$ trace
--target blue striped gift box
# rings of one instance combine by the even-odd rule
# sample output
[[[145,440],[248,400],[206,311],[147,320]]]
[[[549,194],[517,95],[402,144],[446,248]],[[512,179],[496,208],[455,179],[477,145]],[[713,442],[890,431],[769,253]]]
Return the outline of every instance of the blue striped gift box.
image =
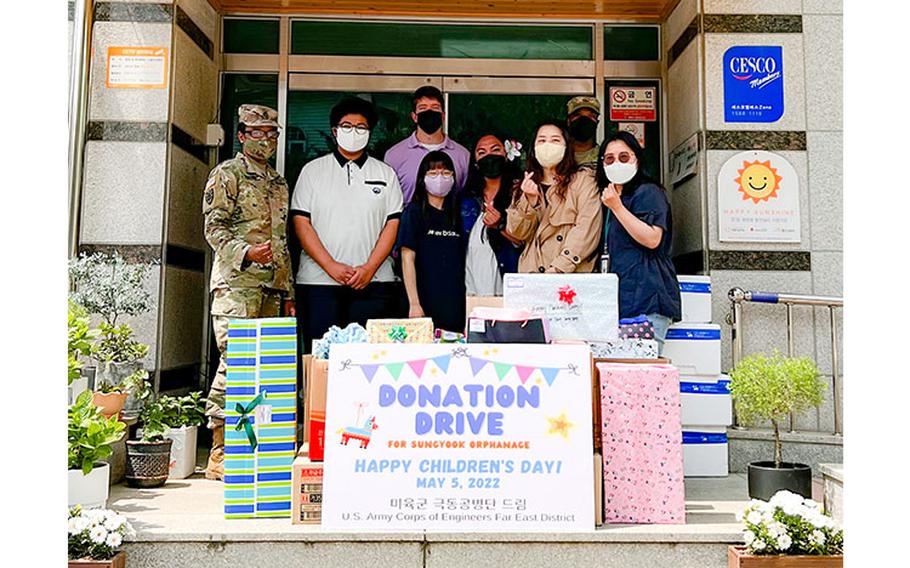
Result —
[[[296,323],[294,318],[269,318],[265,319],[231,320],[228,329],[225,420],[224,505],[225,518],[289,518],[291,514],[291,471],[296,452],[296,414],[297,356]],[[235,429],[242,416],[235,410],[238,403],[245,407],[262,392],[265,396],[260,405],[271,407],[271,422],[256,424],[255,411],[249,413],[258,445],[254,451],[244,428]]]

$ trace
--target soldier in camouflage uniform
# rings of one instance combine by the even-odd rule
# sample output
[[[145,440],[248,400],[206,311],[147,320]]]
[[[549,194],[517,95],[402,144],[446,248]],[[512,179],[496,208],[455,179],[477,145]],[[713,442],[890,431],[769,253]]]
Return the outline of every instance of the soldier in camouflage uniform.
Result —
[[[264,106],[244,104],[239,107],[239,126],[237,135],[242,145],[242,152],[216,166],[210,174],[205,188],[202,206],[205,238],[214,251],[210,288],[213,295],[211,304],[212,326],[221,357],[216,375],[209,394],[206,412],[209,428],[213,429],[213,445],[206,470],[206,478],[223,480],[225,383],[227,328],[229,319],[272,317],[281,316],[283,300],[289,300],[293,291],[291,267],[286,234],[289,192],[285,179],[267,163],[276,150],[279,128],[277,111]],[[285,312],[293,312],[289,305]]]
[[[596,169],[596,163],[598,159],[600,146],[596,143],[596,133],[600,115],[600,102],[593,96],[576,96],[567,103],[567,126],[570,136],[570,145],[578,165]]]

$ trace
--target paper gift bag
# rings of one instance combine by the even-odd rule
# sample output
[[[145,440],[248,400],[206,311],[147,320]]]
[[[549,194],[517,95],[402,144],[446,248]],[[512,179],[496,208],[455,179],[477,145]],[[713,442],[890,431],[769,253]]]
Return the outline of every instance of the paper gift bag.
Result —
[[[684,477],[678,370],[669,365],[597,363],[601,384],[601,410],[604,471],[604,521],[611,523],[685,524]]]
[[[504,278],[504,308],[526,309],[537,315],[546,318],[549,324],[550,337],[555,340],[612,341],[618,339],[618,278],[613,274],[506,274]]]
[[[409,319],[376,319],[368,320],[366,328],[369,343],[434,343],[434,326],[431,318],[411,318]]]
[[[229,324],[226,361],[224,495],[224,518],[291,517],[291,484],[292,464],[295,457],[296,421],[297,357],[296,324],[294,318],[268,318],[264,319],[232,320]]]

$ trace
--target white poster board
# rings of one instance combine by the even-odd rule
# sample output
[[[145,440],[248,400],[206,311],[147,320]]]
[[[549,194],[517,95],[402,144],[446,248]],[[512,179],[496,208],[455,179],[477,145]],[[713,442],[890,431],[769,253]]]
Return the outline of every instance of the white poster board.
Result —
[[[757,150],[738,153],[725,162],[718,175],[717,190],[719,213],[719,240],[723,242],[771,242],[800,243],[799,179],[793,166],[782,156],[770,152]]]
[[[574,532],[594,530],[594,486],[592,466],[592,417],[590,351],[585,345],[441,344],[348,344],[332,346],[329,366],[322,526],[329,530],[437,530],[455,532]]]
[[[672,151],[669,158],[670,182],[675,186],[686,180],[696,174],[698,161],[698,133],[695,133]]]

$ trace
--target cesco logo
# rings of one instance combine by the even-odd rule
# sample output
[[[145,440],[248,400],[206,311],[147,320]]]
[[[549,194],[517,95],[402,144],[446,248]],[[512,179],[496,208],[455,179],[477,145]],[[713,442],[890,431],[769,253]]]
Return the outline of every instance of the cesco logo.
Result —
[[[729,68],[735,79],[740,80],[746,80],[752,77],[753,73],[760,73],[773,74],[777,69],[777,61],[772,57],[732,57],[729,64]]]

